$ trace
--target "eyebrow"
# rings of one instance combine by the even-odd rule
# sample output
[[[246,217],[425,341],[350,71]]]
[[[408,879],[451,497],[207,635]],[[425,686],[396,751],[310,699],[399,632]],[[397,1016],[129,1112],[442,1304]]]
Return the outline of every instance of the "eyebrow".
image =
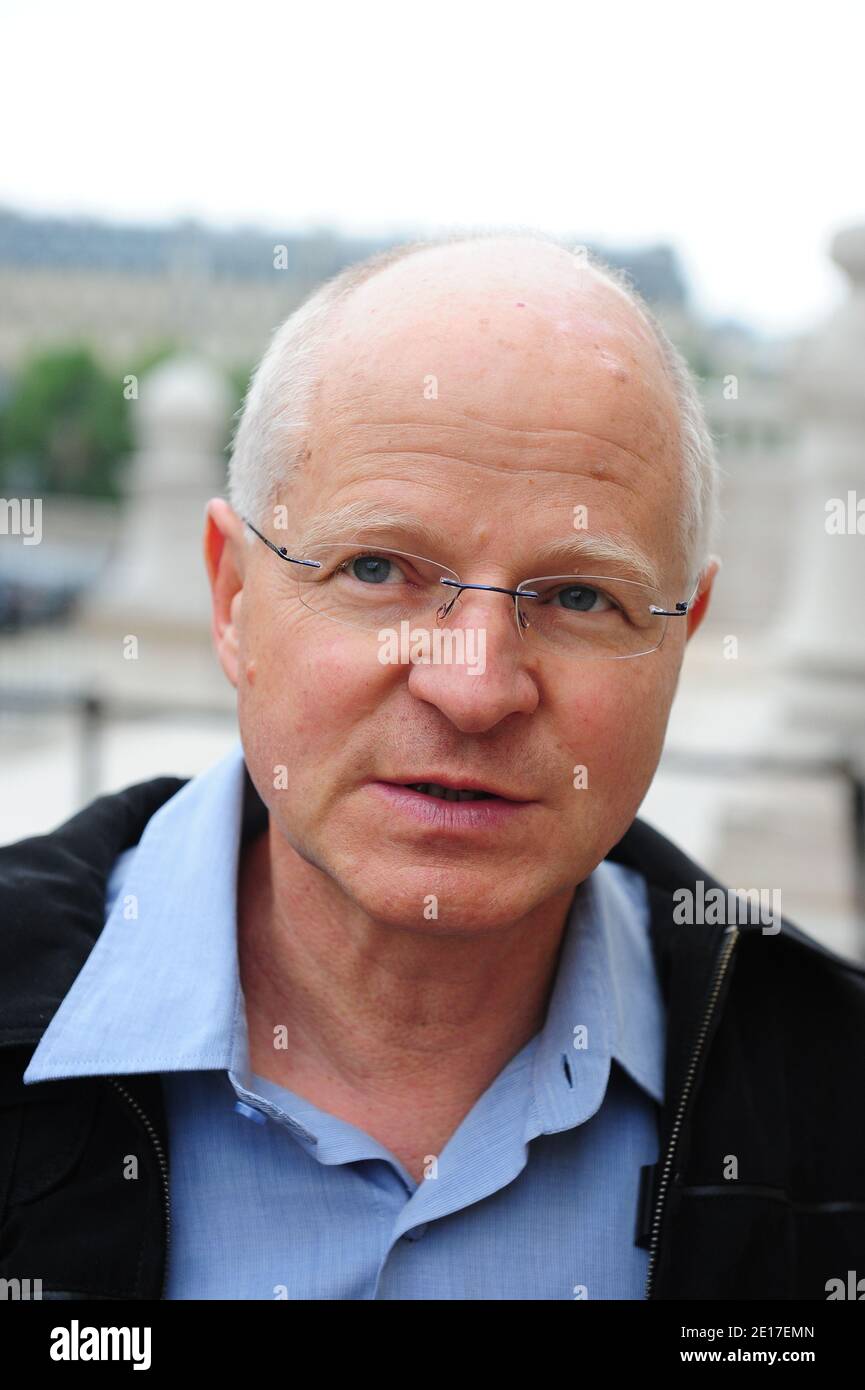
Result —
[[[544,566],[561,564],[567,567],[562,573],[577,574],[581,572],[586,562],[613,563],[622,571],[621,577],[629,577],[657,589],[661,587],[657,568],[646,554],[630,541],[616,538],[606,533],[587,533],[578,539],[565,538],[543,545],[539,552],[539,560]],[[550,574],[556,574],[555,569],[545,571]]]
[[[453,529],[446,531],[433,522],[422,521],[414,514],[370,501],[358,500],[318,514],[310,520],[302,530],[300,555],[311,546],[330,540],[352,539],[357,531],[371,531],[417,535],[422,546],[429,544],[431,552],[424,557],[432,560],[436,553],[446,553],[453,541]],[[657,568],[646,554],[630,540],[616,538],[607,533],[593,532],[572,537],[568,536],[545,543],[539,549],[534,563],[542,567],[538,574],[578,574],[585,571],[586,562],[613,563],[621,572],[620,577],[628,577],[658,589],[660,584]]]
[[[301,546],[305,548],[329,540],[353,539],[354,532],[372,530],[385,532],[407,532],[423,535],[425,544],[427,537],[435,549],[445,551],[454,537],[434,523],[422,521],[414,514],[370,501],[358,500],[318,514],[308,522],[301,532]]]

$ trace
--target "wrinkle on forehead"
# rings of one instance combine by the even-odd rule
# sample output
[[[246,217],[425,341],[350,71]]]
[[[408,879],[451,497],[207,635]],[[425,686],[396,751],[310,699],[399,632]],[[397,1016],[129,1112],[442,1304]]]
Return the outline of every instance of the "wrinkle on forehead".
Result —
[[[568,427],[553,429],[507,427],[463,411],[466,419],[481,425],[481,432],[454,425],[398,421],[385,425],[357,421],[334,434],[339,477],[346,482],[382,465],[391,473],[391,459],[398,470],[400,459],[410,466],[412,460],[437,460],[444,465],[455,464],[468,470],[479,469],[516,479],[531,473],[560,476],[569,485],[583,477],[607,480],[639,491],[645,485],[647,471],[656,482],[676,475],[665,449],[657,456],[645,454],[597,431]],[[629,469],[628,462],[637,464],[637,470]]]
[[[429,437],[462,435],[481,451],[504,435],[519,447],[547,447],[556,434],[579,433],[598,437],[643,457],[675,452],[678,435],[677,409],[670,385],[655,369],[605,346],[574,341],[557,352],[531,341],[519,352],[476,342],[469,327],[444,341],[428,339],[420,327],[406,336],[367,346],[360,361],[332,356],[319,390],[311,423],[314,449],[322,437],[380,430],[383,445],[408,447]]]

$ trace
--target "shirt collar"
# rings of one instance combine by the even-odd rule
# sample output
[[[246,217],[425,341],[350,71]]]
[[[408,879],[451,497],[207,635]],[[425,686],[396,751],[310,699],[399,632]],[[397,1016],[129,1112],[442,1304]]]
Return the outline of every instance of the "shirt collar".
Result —
[[[553,1133],[588,1119],[599,1107],[605,1094],[611,1060],[615,1060],[650,1097],[662,1104],[664,1091],[665,1029],[664,1007],[649,936],[649,909],[645,882],[637,872],[605,860],[576,888],[564,932],[556,977],[544,1027],[538,1036],[534,1064],[535,1118],[533,1132]]]
[[[128,852],[128,867],[103,930],[35,1050],[23,1078],[25,1083],[76,1076],[227,1068],[231,1064],[238,1010],[242,1007],[236,945],[236,883],[244,798],[245,761],[239,740],[220,761],[190,781],[149,819],[137,847]]]
[[[237,957],[237,874],[247,777],[242,745],[238,739],[228,754],[165,802],[147,824],[138,845],[126,853],[113,881],[119,888],[104,928],[34,1052],[23,1078],[25,1083],[79,1076],[205,1070],[247,1071],[246,1028]],[[602,1102],[611,1058],[617,1061],[640,1087],[660,1103],[663,1097],[664,1053],[663,1005],[650,946],[645,882],[635,871],[605,860],[574,892],[544,1028],[532,1039],[533,1132],[556,1132],[586,1119]]]

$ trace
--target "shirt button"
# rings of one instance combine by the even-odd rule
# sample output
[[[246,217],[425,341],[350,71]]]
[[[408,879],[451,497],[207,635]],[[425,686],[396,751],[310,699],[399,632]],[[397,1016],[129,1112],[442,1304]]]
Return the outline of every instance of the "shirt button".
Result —
[[[244,1102],[237,1100],[234,1107],[235,1112],[260,1125],[267,1124],[267,1118],[264,1114],[254,1107],[250,1106]]]
[[[404,1233],[403,1239],[411,1241],[417,1241],[423,1236],[427,1229],[428,1223],[422,1223],[422,1224]]]

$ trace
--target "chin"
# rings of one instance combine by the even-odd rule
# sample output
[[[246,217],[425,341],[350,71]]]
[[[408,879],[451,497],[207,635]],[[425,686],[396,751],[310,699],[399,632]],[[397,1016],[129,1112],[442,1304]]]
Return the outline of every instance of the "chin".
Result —
[[[482,869],[440,865],[395,867],[388,873],[379,863],[374,883],[360,873],[339,874],[338,879],[343,890],[364,912],[379,921],[395,928],[430,935],[463,935],[507,928],[539,905],[547,895],[541,882],[534,893],[524,875],[509,877],[499,866]]]

